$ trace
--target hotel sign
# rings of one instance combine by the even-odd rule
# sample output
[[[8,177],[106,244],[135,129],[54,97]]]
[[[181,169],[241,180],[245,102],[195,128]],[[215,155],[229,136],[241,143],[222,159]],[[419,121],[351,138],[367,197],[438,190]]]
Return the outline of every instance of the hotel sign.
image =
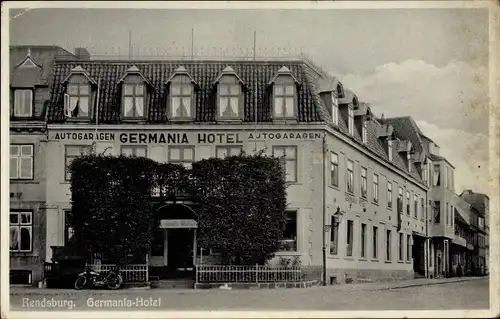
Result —
[[[198,226],[197,221],[191,219],[187,219],[173,220],[164,219],[160,221],[160,228],[165,229],[171,229],[190,228],[197,228]]]
[[[291,131],[268,132],[222,132],[215,133],[185,132],[89,132],[51,132],[49,136],[49,140],[58,141],[118,141],[123,144],[240,144],[245,142],[278,140],[316,140],[321,139],[323,135],[317,132]]]

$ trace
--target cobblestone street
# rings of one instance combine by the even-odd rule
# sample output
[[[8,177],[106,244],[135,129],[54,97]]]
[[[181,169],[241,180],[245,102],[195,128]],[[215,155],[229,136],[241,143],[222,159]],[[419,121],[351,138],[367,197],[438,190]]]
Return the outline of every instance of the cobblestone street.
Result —
[[[267,310],[406,310],[444,310],[467,309],[485,309],[489,307],[489,286],[487,278],[478,278],[471,280],[439,284],[386,289],[383,284],[348,285],[320,287],[305,289],[238,290],[227,291],[221,290],[152,290],[122,290],[117,292],[88,290],[84,291],[64,290],[30,290],[23,294],[21,290],[11,291],[11,311],[30,310],[60,310],[65,311],[70,307],[74,310],[84,310],[89,309],[102,311],[131,310]],[[36,302],[45,299],[60,302],[55,308],[45,307],[36,307]],[[98,304],[100,300],[104,300],[109,303]],[[130,304],[124,306],[124,300]],[[117,300],[112,305],[110,300]],[[116,304],[119,300],[122,304]]]

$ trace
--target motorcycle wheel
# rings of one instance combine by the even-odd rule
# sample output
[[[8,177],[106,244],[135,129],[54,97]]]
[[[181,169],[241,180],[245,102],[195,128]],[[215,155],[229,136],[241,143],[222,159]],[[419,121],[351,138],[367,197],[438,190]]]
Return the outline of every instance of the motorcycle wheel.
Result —
[[[121,276],[119,275],[113,275],[115,276],[110,276],[107,281],[107,287],[112,290],[116,290],[122,287],[123,280]]]
[[[87,282],[87,278],[84,276],[79,276],[76,280],[74,284],[74,288],[77,290],[80,290],[85,287],[85,286]]]

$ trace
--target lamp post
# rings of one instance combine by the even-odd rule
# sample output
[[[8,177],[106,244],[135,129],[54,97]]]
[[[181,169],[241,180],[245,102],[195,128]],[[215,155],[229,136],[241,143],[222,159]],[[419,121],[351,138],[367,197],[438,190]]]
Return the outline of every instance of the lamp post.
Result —
[[[341,211],[339,206],[336,211],[333,215],[334,219],[334,221],[333,225],[324,225],[323,234],[323,243],[322,247],[323,261],[322,274],[323,280],[323,286],[326,286],[327,273],[326,266],[327,262],[326,261],[326,233],[331,230],[331,228],[338,225],[342,222],[342,218],[345,212]]]

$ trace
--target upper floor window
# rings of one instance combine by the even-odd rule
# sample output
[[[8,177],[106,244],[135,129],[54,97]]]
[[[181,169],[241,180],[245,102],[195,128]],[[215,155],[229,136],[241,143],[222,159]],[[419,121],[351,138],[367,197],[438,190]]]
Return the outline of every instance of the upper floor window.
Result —
[[[387,206],[388,208],[392,208],[393,203],[392,192],[392,184],[393,183],[389,182],[387,184]]]
[[[440,210],[441,206],[440,201],[434,201],[433,207],[434,215],[434,223],[439,224],[441,221]]]
[[[297,91],[296,84],[297,82],[295,78],[287,67],[282,67],[278,72],[271,82],[273,85],[273,117],[276,119],[292,119],[296,118],[297,112]]]
[[[273,146],[273,156],[280,157],[284,157],[285,164],[286,182],[297,182],[297,173],[298,168],[297,161],[297,146]]]
[[[10,179],[25,179],[29,180],[33,179],[34,154],[33,145],[10,144]]]
[[[440,186],[440,165],[438,164],[436,165],[434,165],[433,174],[433,186]]]
[[[367,142],[368,137],[367,130],[367,122],[368,121],[364,120],[362,122],[362,142],[366,144]]]
[[[339,185],[339,169],[338,154],[331,152],[331,175],[330,177],[331,185],[334,186],[338,187]]]
[[[420,220],[423,221],[424,221],[424,218],[426,218],[425,200],[422,196],[420,199],[421,204],[420,207],[421,205],[421,209]]]
[[[411,209],[411,202],[410,193],[408,190],[406,193],[406,213],[409,217],[411,213],[411,211],[410,213]]]
[[[388,157],[389,161],[392,161],[393,157],[393,142],[390,138],[387,142],[388,144]]]
[[[397,204],[398,213],[402,213],[403,209],[403,202],[404,198],[403,195],[403,191],[402,187],[399,187],[398,190],[398,206]]]
[[[216,149],[216,157],[222,159],[226,157],[235,156],[239,156],[242,151],[242,146],[217,146]]]
[[[168,152],[168,162],[174,164],[179,164],[189,169],[194,161],[195,157],[194,154],[195,150],[193,146],[170,146]]]
[[[362,167],[361,170],[361,197],[366,198],[367,196],[367,169],[364,167]]]
[[[416,195],[414,195],[414,218],[418,218],[418,196]]]
[[[121,148],[121,154],[127,156],[143,157],[147,157],[147,146],[145,145],[122,145]]]
[[[69,84],[67,87],[66,101],[65,104],[67,105],[66,112],[67,112],[66,116],[70,118],[89,118],[90,100],[90,84]]]
[[[32,211],[27,211],[25,212],[10,212],[10,252],[30,252],[32,249]]]
[[[352,193],[354,193],[354,164],[352,160],[347,160],[347,192]]]
[[[169,81],[170,85],[170,98],[169,119],[192,119],[194,114],[194,87],[192,79],[186,74],[180,74],[175,76]]]
[[[123,103],[123,116],[129,118],[139,118],[145,116],[144,102],[145,98],[145,93],[144,84],[124,84]]]
[[[89,145],[66,145],[65,148],[65,181],[69,181],[71,177],[70,166],[72,161],[76,158],[80,156],[88,155],[91,153],[92,147]]]
[[[378,203],[379,201],[379,175],[375,174],[373,174],[373,202]]]
[[[332,95],[332,122],[336,125],[338,125],[339,110],[338,99],[337,94],[336,96],[333,92]]]
[[[349,133],[350,135],[354,135],[354,111],[353,107],[349,106],[348,109],[348,127]]]
[[[14,92],[14,117],[31,117],[33,108],[33,91],[30,89],[16,89]]]
[[[216,118],[219,120],[241,120],[243,117],[243,110],[244,98],[242,90],[243,86],[243,81],[229,65],[222,72],[216,80],[217,86],[217,109]]]

